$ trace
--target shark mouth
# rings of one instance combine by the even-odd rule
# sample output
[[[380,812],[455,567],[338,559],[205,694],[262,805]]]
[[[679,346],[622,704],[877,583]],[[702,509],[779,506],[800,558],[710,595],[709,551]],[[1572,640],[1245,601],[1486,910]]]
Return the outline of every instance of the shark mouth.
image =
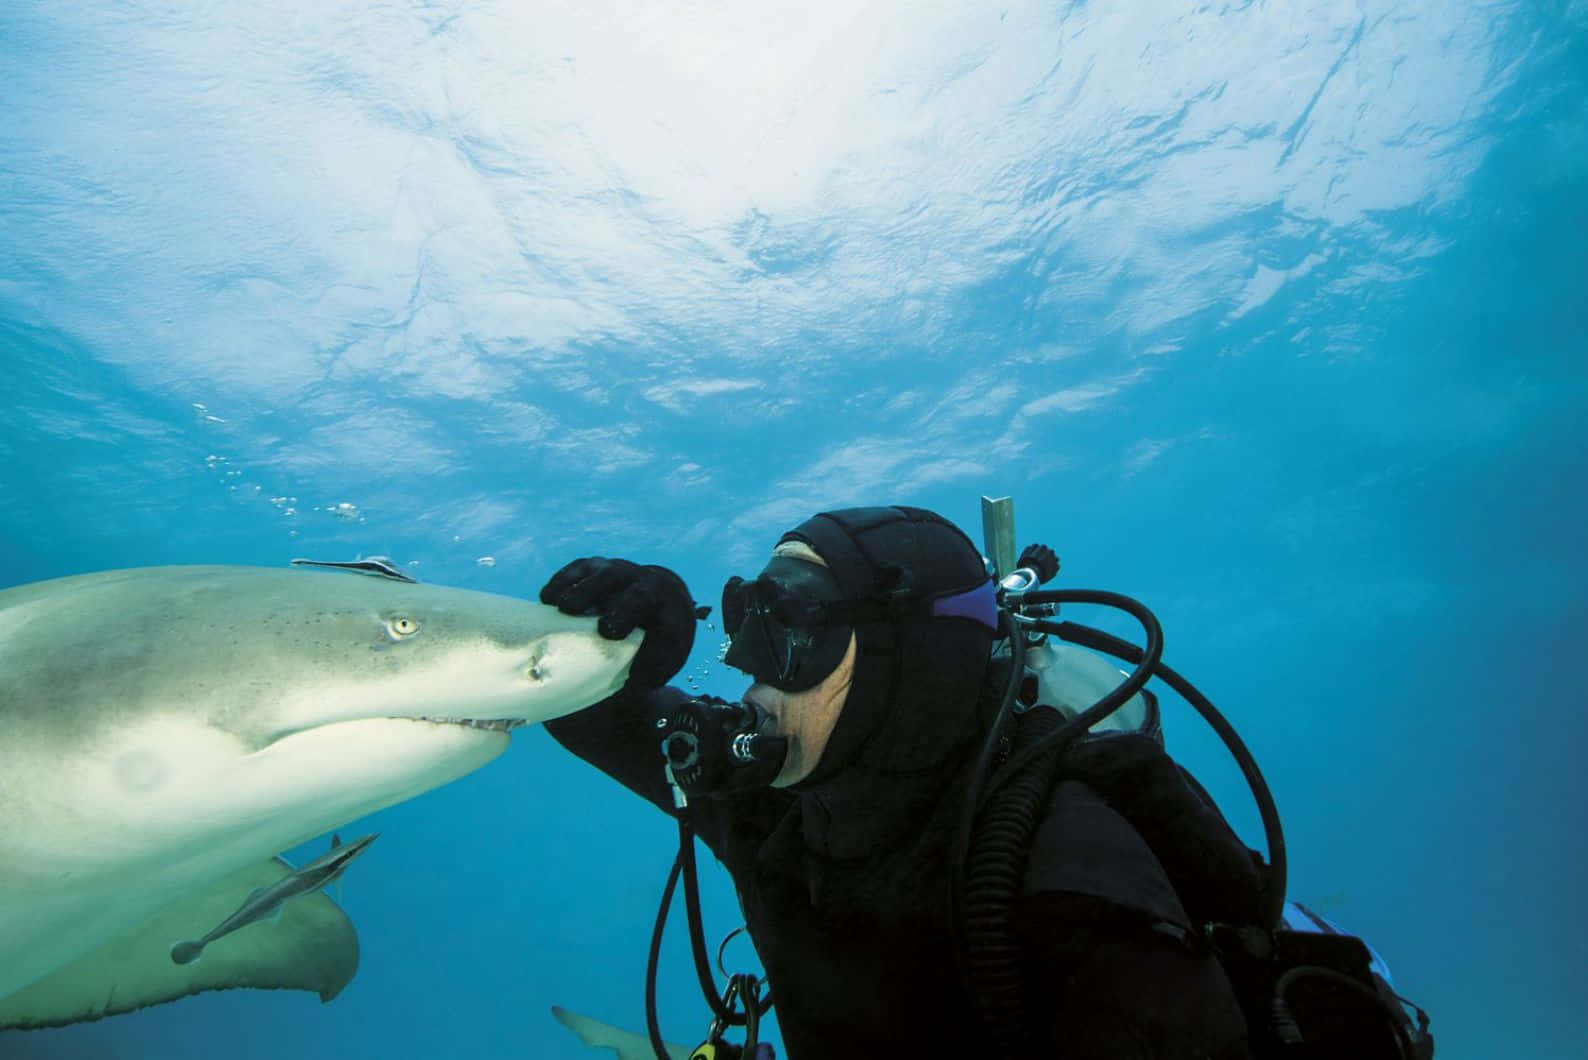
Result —
[[[497,719],[481,720],[462,718],[449,718],[425,716],[420,716],[412,720],[425,721],[438,724],[460,725],[466,727],[492,731],[507,731],[530,724],[527,721],[520,719]]]

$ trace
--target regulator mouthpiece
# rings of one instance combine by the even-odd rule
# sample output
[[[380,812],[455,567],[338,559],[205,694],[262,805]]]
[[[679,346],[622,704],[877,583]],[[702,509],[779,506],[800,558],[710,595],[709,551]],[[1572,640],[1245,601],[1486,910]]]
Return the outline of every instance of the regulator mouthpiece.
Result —
[[[691,698],[654,714],[652,721],[661,734],[661,752],[670,782],[685,798],[708,797],[770,785],[781,770],[789,748],[786,738],[775,735],[775,723],[768,713],[755,704],[723,701],[714,697]]]

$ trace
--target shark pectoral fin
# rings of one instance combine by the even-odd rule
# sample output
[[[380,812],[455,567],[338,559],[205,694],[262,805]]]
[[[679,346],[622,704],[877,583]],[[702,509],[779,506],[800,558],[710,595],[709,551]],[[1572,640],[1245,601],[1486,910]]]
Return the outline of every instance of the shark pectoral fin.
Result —
[[[589,1047],[612,1049],[619,1060],[656,1060],[648,1035],[622,1030],[590,1017],[556,1006],[552,1006],[552,1015]],[[692,1051],[685,1046],[663,1042],[672,1060],[689,1060]]]
[[[342,909],[321,893],[306,895],[284,902],[280,924],[268,930],[240,930],[209,943],[200,961],[179,965],[171,959],[173,942],[198,938],[229,915],[250,891],[269,886],[294,871],[285,861],[277,857],[230,875],[207,889],[184,897],[138,928],[0,1000],[0,1029],[59,1026],[113,1015],[207,991],[239,987],[310,990],[329,1002],[352,980],[358,965],[358,937]]]

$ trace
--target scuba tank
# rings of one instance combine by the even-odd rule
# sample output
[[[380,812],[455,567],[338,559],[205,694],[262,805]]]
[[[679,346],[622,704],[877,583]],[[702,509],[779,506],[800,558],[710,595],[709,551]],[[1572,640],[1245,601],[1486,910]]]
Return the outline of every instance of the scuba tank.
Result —
[[[1017,714],[1038,706],[1053,709],[1066,720],[1076,718],[1119,685],[1128,676],[1108,659],[1094,651],[1044,636],[1038,643],[1027,646],[1024,661],[1026,675],[1017,693],[1015,710]],[[1155,695],[1144,689],[1130,696],[1119,708],[1090,727],[1088,732],[1133,732],[1161,739],[1161,727]],[[1006,642],[994,652],[994,659],[1008,658],[1011,650]]]
[[[1287,860],[1277,810],[1257,764],[1229,722],[1191,683],[1162,662],[1162,631],[1153,613],[1132,598],[1102,591],[1040,589],[1058,570],[1057,556],[1044,546],[1030,546],[1014,560],[1012,501],[983,498],[984,532],[998,591],[1008,671],[1004,694],[977,762],[955,840],[951,907],[961,973],[1002,1055],[1027,1054],[1025,1007],[1011,916],[1029,856],[1030,840],[1059,779],[1080,779],[1130,822],[1158,857],[1198,930],[1181,941],[1213,953],[1228,974],[1247,1019],[1253,1056],[1295,1060],[1432,1060],[1434,1045],[1427,1014],[1392,990],[1384,964],[1363,940],[1345,933],[1285,897]],[[1154,676],[1168,684],[1198,712],[1225,744],[1251,787],[1263,823],[1269,860],[1242,846],[1202,787],[1164,752],[1155,701],[1142,687]],[[1126,612],[1142,624],[1146,646],[1141,648],[1090,627],[1054,620],[1062,603],[1096,604]],[[1135,665],[1127,676],[1094,651]]]

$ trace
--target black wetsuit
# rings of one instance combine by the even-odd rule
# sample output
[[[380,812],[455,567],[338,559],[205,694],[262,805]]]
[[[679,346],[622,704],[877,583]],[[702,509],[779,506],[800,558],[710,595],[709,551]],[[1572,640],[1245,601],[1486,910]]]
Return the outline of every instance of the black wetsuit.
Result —
[[[850,767],[810,790],[762,790],[693,802],[690,811],[696,832],[730,872],[772,991],[787,1053],[794,1060],[992,1056],[995,1052],[956,973],[946,913],[949,848],[976,741],[969,728],[940,736],[951,743],[918,757],[940,765],[915,772]],[[1219,963],[1159,930],[1165,922],[1188,928],[1189,921],[1161,866],[1139,834],[1086,785],[1070,779],[1056,786],[1033,843],[1024,892],[1013,916],[1022,947],[1025,996],[1039,1055],[1074,1060],[1231,1060],[1248,1056],[1243,1015]],[[560,743],[670,814],[673,808],[645,698],[619,696],[546,726]],[[665,687],[651,697],[682,697],[685,693]],[[910,734],[929,743],[936,728]]]

